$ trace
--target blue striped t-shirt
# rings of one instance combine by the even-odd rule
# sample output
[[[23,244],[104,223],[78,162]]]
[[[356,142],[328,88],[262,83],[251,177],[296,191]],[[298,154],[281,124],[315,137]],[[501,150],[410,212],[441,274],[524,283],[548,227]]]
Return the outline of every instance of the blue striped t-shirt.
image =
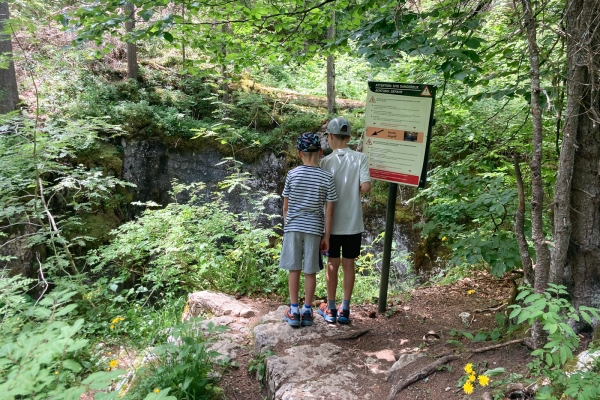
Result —
[[[334,202],[338,200],[333,179],[331,174],[317,167],[303,165],[295,168],[289,172],[286,178],[282,196],[288,198],[288,209],[285,220],[284,232],[301,232],[322,236],[325,227],[324,220],[324,208],[325,202]]]

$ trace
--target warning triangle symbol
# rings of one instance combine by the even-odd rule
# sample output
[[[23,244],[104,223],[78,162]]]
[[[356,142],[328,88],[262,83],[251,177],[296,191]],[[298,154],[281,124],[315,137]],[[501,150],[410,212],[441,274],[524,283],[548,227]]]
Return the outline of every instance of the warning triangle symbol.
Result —
[[[371,139],[368,139],[366,143],[368,145],[372,145]]]
[[[425,86],[425,87],[422,91],[420,95],[421,96],[432,96],[432,95],[428,87],[429,86]]]
[[[376,100],[374,96],[372,96],[369,101],[371,103],[376,103]]]

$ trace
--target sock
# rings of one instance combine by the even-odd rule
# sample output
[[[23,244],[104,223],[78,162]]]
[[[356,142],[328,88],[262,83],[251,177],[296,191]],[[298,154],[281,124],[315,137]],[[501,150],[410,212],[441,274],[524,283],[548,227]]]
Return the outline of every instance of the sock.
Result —
[[[337,308],[335,300],[328,300],[327,302],[329,310],[330,309],[335,309]]]
[[[349,310],[350,306],[350,300],[345,300],[345,298],[342,302],[341,308],[344,310]]]
[[[292,314],[299,314],[299,309],[298,304],[290,304],[290,306],[291,310],[290,310]]]
[[[305,303],[304,305],[303,312],[312,312],[312,306]]]

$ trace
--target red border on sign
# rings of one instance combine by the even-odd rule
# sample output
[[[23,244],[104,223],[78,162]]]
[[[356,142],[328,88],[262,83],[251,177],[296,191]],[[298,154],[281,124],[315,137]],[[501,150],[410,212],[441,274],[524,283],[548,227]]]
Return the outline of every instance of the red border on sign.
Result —
[[[419,182],[419,176],[392,172],[388,171],[370,168],[370,174],[371,178],[383,180],[391,182],[413,185],[418,186]]]

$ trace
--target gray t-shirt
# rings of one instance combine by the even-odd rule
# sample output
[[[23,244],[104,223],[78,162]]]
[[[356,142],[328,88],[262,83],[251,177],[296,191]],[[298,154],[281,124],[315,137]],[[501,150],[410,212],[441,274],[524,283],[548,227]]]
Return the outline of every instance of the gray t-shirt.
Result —
[[[288,209],[285,220],[284,232],[302,232],[321,236],[324,231],[324,210],[325,202],[334,202],[338,200],[333,180],[332,175],[318,167],[301,165],[288,172],[282,194],[282,196],[288,198]]]
[[[329,155],[321,160],[320,165],[322,169],[332,174],[337,194],[340,200],[336,204],[334,208],[334,214],[331,234],[340,235],[348,235],[360,233],[364,231],[364,227],[361,202],[360,197],[360,185],[365,182],[371,182],[366,154],[354,151],[348,148],[344,148],[335,150]]]

